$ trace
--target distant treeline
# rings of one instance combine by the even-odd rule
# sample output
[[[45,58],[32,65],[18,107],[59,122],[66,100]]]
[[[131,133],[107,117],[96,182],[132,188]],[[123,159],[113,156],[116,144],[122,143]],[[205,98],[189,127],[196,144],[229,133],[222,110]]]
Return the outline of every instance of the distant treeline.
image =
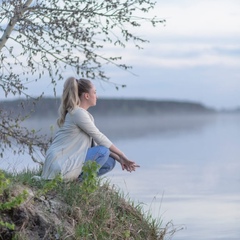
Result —
[[[92,114],[105,115],[109,116],[110,115],[125,115],[150,114],[191,113],[212,113],[216,112],[215,110],[207,107],[199,103],[178,101],[157,101],[151,100],[129,99],[98,99],[97,106],[90,108],[89,110]],[[43,98],[37,101],[29,100],[23,100],[1,101],[0,104],[0,108],[5,110],[10,111],[17,115],[20,114],[24,115],[30,112],[32,117],[57,117],[58,113],[58,109],[60,104],[60,98]]]

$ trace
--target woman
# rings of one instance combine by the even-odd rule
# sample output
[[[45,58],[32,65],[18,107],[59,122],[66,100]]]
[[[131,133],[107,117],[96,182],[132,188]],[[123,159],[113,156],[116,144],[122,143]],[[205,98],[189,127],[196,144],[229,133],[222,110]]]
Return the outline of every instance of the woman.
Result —
[[[64,85],[63,93],[59,110],[59,116],[58,121],[59,128],[53,141],[47,152],[42,174],[42,178],[47,179],[52,179],[60,173],[63,179],[75,179],[79,178],[82,171],[82,167],[85,161],[95,161],[99,164],[98,177],[112,170],[115,166],[115,160],[121,164],[123,170],[134,171],[136,167],[140,167],[131,161],[102,133],[98,129],[95,125],[92,115],[87,111],[89,107],[95,106],[97,99],[96,90],[93,84],[89,80],[83,79],[78,80],[72,77],[67,79]]]

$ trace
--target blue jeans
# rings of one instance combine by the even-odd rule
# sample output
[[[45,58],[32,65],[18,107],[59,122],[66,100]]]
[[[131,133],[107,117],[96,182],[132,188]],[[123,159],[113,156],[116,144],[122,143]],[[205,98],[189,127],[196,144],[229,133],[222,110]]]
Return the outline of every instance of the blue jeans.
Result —
[[[107,147],[101,146],[97,146],[89,148],[85,159],[85,163],[87,161],[96,161],[100,167],[97,174],[99,176],[101,176],[112,170],[115,166],[116,162],[113,158],[108,155],[110,155],[110,151]],[[79,179],[80,179],[82,174],[80,174]]]

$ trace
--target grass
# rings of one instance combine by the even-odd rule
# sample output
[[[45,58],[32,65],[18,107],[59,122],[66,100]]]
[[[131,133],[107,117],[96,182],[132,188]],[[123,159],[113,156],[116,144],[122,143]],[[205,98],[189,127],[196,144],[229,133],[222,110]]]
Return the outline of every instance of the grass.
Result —
[[[31,176],[40,175],[38,171],[26,170],[20,173],[14,174],[5,173],[5,177],[10,181],[7,191],[5,190],[0,197],[4,202],[18,195],[23,191],[27,190],[28,194],[28,198],[20,205],[11,209],[0,211],[0,220],[15,225],[14,230],[10,229],[5,226],[0,226],[0,239],[8,240],[13,239],[20,240],[57,239],[61,240],[65,239],[72,240],[134,240],[160,240],[169,239],[175,232],[174,226],[170,223],[163,227],[160,219],[153,219],[150,214],[144,215],[142,206],[126,198],[121,191],[115,188],[105,181],[104,183],[99,179],[94,182],[96,189],[92,192],[92,186],[85,185],[76,181],[67,182],[56,179],[52,181],[34,181]]]

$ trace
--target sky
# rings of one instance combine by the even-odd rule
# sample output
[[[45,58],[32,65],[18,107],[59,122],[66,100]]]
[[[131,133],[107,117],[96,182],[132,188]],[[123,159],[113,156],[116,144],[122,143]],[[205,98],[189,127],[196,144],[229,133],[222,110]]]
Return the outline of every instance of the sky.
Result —
[[[110,81],[120,84],[126,84],[127,88],[120,88],[116,90],[113,84],[101,82],[94,82],[99,97],[130,98],[136,98],[156,100],[171,100],[199,102],[209,107],[213,107],[219,109],[240,107],[240,0],[157,0],[156,8],[150,13],[158,17],[166,20],[166,24],[153,28],[146,25],[135,31],[139,35],[151,41],[144,45],[144,50],[138,50],[130,46],[124,49],[117,50],[111,49],[106,49],[106,51],[115,51],[117,55],[121,54],[125,63],[134,66],[130,73],[114,67],[107,69],[107,74],[111,77]],[[47,82],[41,81],[36,89],[36,83],[32,86],[29,85],[29,90],[33,93],[40,90],[45,92],[45,96],[53,96],[52,89]],[[63,82],[60,82],[57,87],[57,95],[60,96],[62,92]]]
[[[155,14],[167,20],[165,26],[160,26],[156,29],[145,29],[144,34],[149,36],[150,43],[146,45],[144,50],[138,51],[128,52],[127,57],[128,62],[133,64],[133,71],[138,76],[132,76],[126,73],[113,72],[113,78],[120,82],[126,82],[128,88],[120,90],[116,93],[107,88],[99,90],[99,95],[107,96],[130,97],[153,99],[166,99],[186,101],[195,101],[211,107],[220,108],[233,108],[240,105],[240,1],[234,0],[158,0],[155,12]]]

